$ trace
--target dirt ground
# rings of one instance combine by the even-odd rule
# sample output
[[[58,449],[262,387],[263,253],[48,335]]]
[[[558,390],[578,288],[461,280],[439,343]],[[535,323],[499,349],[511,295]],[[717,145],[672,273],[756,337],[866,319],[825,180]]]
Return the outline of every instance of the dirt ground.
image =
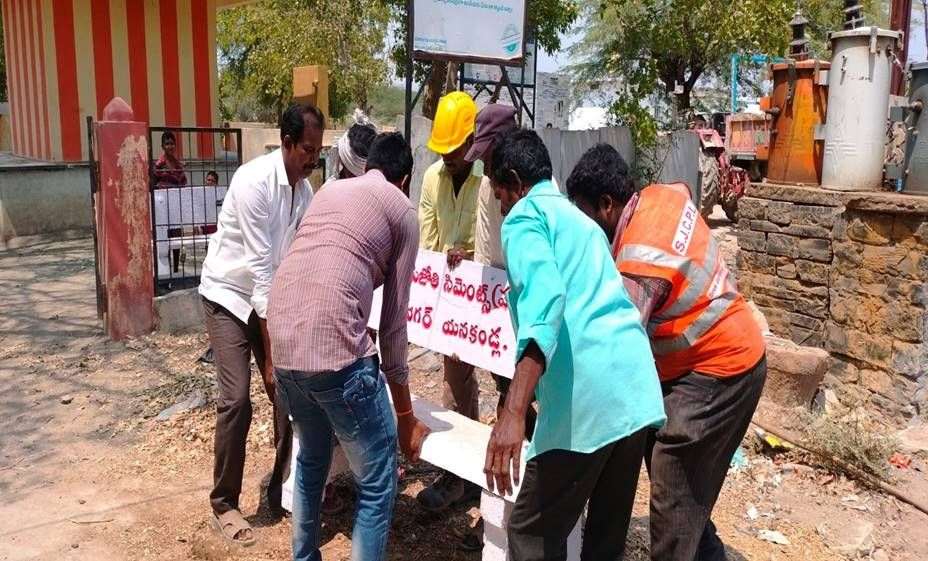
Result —
[[[205,335],[171,336],[157,334],[123,343],[107,342],[96,319],[92,245],[86,237],[62,240],[32,239],[17,248],[0,252],[0,294],[4,294],[0,323],[0,560],[149,560],[290,559],[290,520],[273,521],[259,506],[259,489],[270,470],[273,452],[270,408],[257,380],[253,384],[254,420],[248,442],[248,458],[242,506],[255,527],[259,544],[249,549],[228,549],[207,527],[215,387],[213,367],[196,362],[206,345]],[[853,558],[911,561],[928,559],[927,517],[908,506],[791,458],[754,452],[756,437],[748,434],[748,466],[731,474],[713,516],[733,561],[817,561]],[[438,474],[425,464],[405,467],[390,546],[390,559],[424,561],[478,560],[481,555],[458,549],[460,530],[471,522],[473,510],[461,509],[449,516],[427,515],[415,506],[414,495]],[[324,559],[330,561],[350,558],[350,514],[324,521]],[[428,354],[413,363],[412,391],[438,401],[441,393],[440,361]],[[643,476],[626,559],[640,561],[647,559],[647,479]],[[153,419],[160,411],[196,391],[206,394],[207,405],[162,422]],[[483,420],[491,422],[496,397],[489,376],[481,375]],[[918,458],[905,476],[924,484],[925,461]],[[787,543],[780,545],[759,537],[763,531],[779,532]],[[350,499],[350,484],[342,481],[339,492]]]

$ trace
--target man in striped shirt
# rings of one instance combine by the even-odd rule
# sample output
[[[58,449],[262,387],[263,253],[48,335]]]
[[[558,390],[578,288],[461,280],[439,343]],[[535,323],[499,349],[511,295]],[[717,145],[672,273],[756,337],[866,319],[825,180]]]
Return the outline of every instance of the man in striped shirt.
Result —
[[[267,314],[278,394],[289,410],[299,442],[293,502],[293,557],[295,561],[319,561],[319,505],[336,438],[343,449],[357,484],[358,508],[352,539],[353,559],[384,560],[397,485],[396,440],[405,455],[415,462],[428,429],[413,416],[408,380],[406,317],[411,277],[418,249],[418,227],[415,208],[406,195],[413,162],[410,149],[401,134],[380,134],[371,147],[365,176],[338,181],[316,195],[274,280]],[[379,329],[383,356],[381,362],[367,330],[374,290],[384,287]],[[381,370],[390,386],[397,420],[391,411]]]

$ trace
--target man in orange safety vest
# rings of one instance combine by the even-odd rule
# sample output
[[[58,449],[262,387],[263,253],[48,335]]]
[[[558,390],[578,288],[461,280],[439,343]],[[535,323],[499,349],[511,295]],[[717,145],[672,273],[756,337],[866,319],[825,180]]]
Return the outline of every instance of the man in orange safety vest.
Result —
[[[651,480],[650,524],[652,561],[725,561],[725,552],[711,519],[711,512],[718,497],[732,457],[745,434],[760,397],[766,376],[765,341],[749,307],[738,291],[710,229],[697,210],[685,185],[651,185],[636,193],[626,162],[613,147],[601,143],[584,154],[565,183],[570,199],[605,230],[626,289],[638,308],[647,329],[662,386],[667,424],[651,433],[645,456]]]

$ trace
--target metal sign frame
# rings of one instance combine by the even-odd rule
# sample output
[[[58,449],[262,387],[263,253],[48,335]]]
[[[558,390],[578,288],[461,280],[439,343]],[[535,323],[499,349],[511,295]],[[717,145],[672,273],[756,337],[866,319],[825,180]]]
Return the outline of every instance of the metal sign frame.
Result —
[[[413,94],[413,83],[414,63],[418,60],[462,63],[459,73],[459,89],[463,90],[465,84],[474,84],[477,88],[477,93],[472,97],[476,98],[484,91],[489,91],[488,85],[505,85],[515,106],[519,109],[518,120],[521,126],[523,110],[526,112],[534,125],[536,102],[534,95],[531,110],[523,98],[526,87],[535,90],[535,85],[528,86],[524,84],[524,67],[525,51],[528,35],[528,0],[525,5],[522,44],[523,56],[516,59],[492,59],[483,57],[436,53],[414,50],[414,0],[406,0],[406,45],[407,57],[405,73],[405,98],[404,133],[406,140],[410,143],[412,111],[422,95],[427,80],[422,82]],[[473,80],[464,78],[463,63],[487,64],[499,66],[501,70],[501,78],[499,82]],[[522,84],[514,85],[509,80],[507,67],[522,67]],[[534,73],[537,81],[537,44],[534,58]]]
[[[464,90],[465,86],[470,85],[475,87],[476,92],[473,96],[475,100],[483,93],[487,93],[492,98],[499,93],[491,90],[489,86],[501,87],[506,86],[514,107],[518,110],[517,119],[520,125],[523,123],[523,113],[527,114],[534,129],[537,104],[537,69],[538,65],[537,46],[533,33],[527,32],[525,44],[531,43],[534,47],[534,53],[532,57],[533,66],[532,71],[534,78],[533,83],[527,84],[525,79],[526,73],[525,64],[521,68],[521,74],[518,83],[513,83],[505,66],[499,65],[501,79],[497,81],[491,80],[482,80],[465,77],[465,65],[462,65],[459,74],[459,89]],[[531,109],[525,99],[525,89],[531,89],[533,93]],[[531,36],[531,42],[527,39]]]

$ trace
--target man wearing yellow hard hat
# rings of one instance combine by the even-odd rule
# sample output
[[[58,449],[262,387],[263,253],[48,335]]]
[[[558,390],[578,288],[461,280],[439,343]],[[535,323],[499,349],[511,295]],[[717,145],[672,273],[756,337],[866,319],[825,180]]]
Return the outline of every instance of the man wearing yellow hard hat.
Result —
[[[483,165],[479,162],[468,162],[466,156],[473,142],[477,107],[471,97],[464,92],[456,91],[440,98],[428,145],[429,149],[441,155],[441,159],[426,170],[423,179],[418,213],[420,228],[420,248],[447,254],[449,266],[455,267],[464,259],[472,259],[474,254],[477,198],[483,175]],[[474,373],[474,367],[447,355],[444,359],[444,406],[474,420],[479,420],[478,397],[479,386]],[[479,496],[480,488],[446,471],[433,485],[419,493],[417,500],[426,510],[439,511]]]

